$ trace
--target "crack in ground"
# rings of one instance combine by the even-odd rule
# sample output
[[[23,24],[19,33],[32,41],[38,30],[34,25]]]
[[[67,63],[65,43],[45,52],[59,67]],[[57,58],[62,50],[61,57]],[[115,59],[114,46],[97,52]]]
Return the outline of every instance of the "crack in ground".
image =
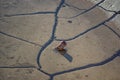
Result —
[[[120,38],[120,34],[119,34],[113,29],[109,26],[105,24],[104,24],[107,28],[111,30],[118,38]]]
[[[54,14],[56,12],[49,11],[47,12],[37,12],[29,13],[17,14],[7,14],[3,16],[5,17],[10,17],[17,16],[30,15],[43,14]]]
[[[39,44],[28,40],[26,40],[22,38],[11,35],[2,31],[0,31],[0,34],[2,34],[6,36],[14,38],[21,41],[27,42],[27,43],[35,45],[40,47],[43,46]]]
[[[51,79],[49,80],[53,80],[53,79],[55,76],[67,73],[79,70],[81,70],[93,67],[100,66],[101,66],[114,60],[115,58],[120,57],[120,50],[118,51],[110,57],[103,61],[96,63],[94,63],[83,66],[71,69],[59,72],[53,73],[54,74],[50,75]]]
[[[101,1],[97,3],[88,9],[87,9],[82,12],[78,13],[78,14],[71,17],[63,17],[61,18],[69,19],[76,18],[77,17],[90,11],[105,1],[106,0],[101,0]],[[68,4],[67,3],[67,5],[68,5]],[[79,8],[78,7],[78,9],[79,9]]]
[[[54,40],[59,41],[68,41],[73,40],[89,32],[90,31],[91,31],[97,28],[102,26],[103,25],[107,22],[108,22],[118,15],[119,14],[115,12],[111,17],[107,19],[93,27],[86,30],[71,38],[67,39],[57,39],[57,38]]]

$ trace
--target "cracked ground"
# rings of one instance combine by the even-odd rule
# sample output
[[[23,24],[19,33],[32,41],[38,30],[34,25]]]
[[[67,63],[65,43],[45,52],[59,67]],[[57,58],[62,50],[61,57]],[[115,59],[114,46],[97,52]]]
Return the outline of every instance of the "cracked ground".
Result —
[[[120,11],[110,11],[99,6],[101,4],[106,0],[102,0],[96,4],[91,3],[89,0],[31,0],[0,0],[0,80],[58,80],[99,80],[97,79],[104,80],[120,80],[120,75],[119,77],[120,69],[120,30],[119,25],[115,24],[114,18],[120,15]],[[67,61],[63,56],[53,50],[59,45],[61,41],[66,41],[67,45],[66,47],[67,53],[73,57],[73,61],[71,62]],[[107,16],[108,12],[112,12],[112,16]]]

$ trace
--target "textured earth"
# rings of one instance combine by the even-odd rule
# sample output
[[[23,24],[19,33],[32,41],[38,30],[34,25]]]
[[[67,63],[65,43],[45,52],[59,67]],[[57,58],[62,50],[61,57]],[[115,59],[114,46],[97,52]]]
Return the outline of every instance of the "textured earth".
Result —
[[[49,0],[0,0],[0,80],[99,80],[97,79],[104,80],[120,80],[120,50],[120,30],[119,25],[115,24],[114,17],[120,14],[112,12],[110,12],[114,14],[107,17],[109,11],[105,10],[97,5],[92,3],[87,0],[64,0]],[[53,50],[62,42],[60,41],[66,41],[67,45],[66,47],[67,53],[73,57],[73,61],[71,63],[61,55]],[[104,3],[104,0],[100,0],[102,1],[97,3],[100,4]]]

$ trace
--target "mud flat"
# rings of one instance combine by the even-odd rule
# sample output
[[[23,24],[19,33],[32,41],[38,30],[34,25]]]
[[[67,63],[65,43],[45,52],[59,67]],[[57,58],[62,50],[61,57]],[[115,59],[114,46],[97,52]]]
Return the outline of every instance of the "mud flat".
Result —
[[[52,43],[43,50],[39,60],[42,68],[41,68],[44,72],[38,70],[39,67],[36,60],[38,56],[39,51],[44,47],[45,43],[51,39],[52,30],[55,23],[55,18],[54,14],[55,10],[60,3],[60,0],[5,0],[7,1],[1,0],[0,7],[1,10],[0,15],[0,80],[49,80],[49,74],[56,74],[60,72],[62,74],[54,76],[54,80],[95,80],[99,79],[104,80],[120,80],[120,75],[119,77],[120,69],[120,58],[117,52],[120,48],[120,36],[119,30],[117,26],[114,21],[110,21],[106,23],[107,27],[103,24],[105,20],[108,20],[110,16],[107,15],[105,11],[96,6],[96,7],[86,12],[86,10],[96,4],[94,4],[87,0],[67,0],[62,6],[57,16],[58,24],[56,25],[55,38]],[[73,57],[73,61],[71,62],[67,61],[63,56],[55,52],[54,48],[58,46],[63,39],[67,42],[66,50],[67,48],[67,53]]]

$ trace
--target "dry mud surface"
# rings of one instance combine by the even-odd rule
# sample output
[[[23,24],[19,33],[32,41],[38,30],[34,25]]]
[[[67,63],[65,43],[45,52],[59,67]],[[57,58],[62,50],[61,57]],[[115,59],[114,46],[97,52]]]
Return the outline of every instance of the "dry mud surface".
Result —
[[[120,50],[120,31],[118,25],[114,24],[113,18],[120,14],[115,13],[111,16],[107,18],[107,11],[102,9],[96,5],[87,0],[66,0],[64,3],[64,0],[0,0],[0,80],[99,80],[120,80]],[[55,52],[54,48],[58,46],[62,40],[67,41],[67,53],[73,57],[73,61],[71,62],[67,61],[63,56]],[[104,0],[101,0],[99,4],[104,2]]]

